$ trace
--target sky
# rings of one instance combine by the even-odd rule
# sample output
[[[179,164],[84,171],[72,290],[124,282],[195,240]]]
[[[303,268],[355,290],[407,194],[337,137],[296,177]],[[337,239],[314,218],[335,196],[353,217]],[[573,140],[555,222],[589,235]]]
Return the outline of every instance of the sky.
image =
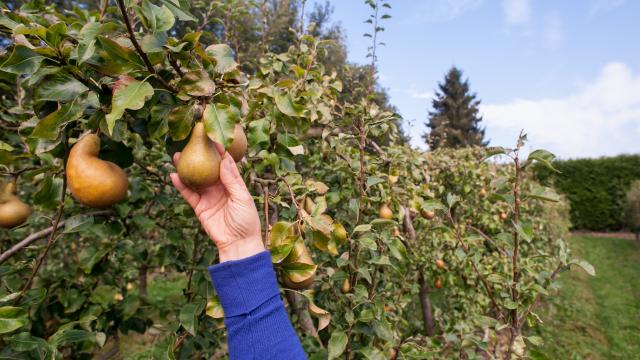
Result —
[[[521,128],[527,133],[529,141],[524,150],[543,148],[562,158],[611,156],[626,153],[640,153],[640,0],[389,0],[392,7],[388,12],[392,17],[382,23],[386,30],[378,36],[386,45],[378,49],[379,82],[387,91],[402,116],[413,146],[427,148],[421,136],[426,130],[425,124],[437,84],[452,65],[459,67],[482,103],[480,109],[490,146],[513,146]],[[371,40],[362,36],[371,26],[365,22],[371,10],[362,0],[332,0],[332,21],[344,27],[349,61],[360,63],[370,63],[366,56]]]

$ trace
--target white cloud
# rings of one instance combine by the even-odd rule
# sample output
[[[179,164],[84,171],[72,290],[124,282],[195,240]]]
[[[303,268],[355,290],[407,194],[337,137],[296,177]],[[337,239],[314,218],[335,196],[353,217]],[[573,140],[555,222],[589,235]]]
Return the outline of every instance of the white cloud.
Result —
[[[502,104],[489,104],[481,106],[488,134],[492,137],[492,144],[499,145],[511,144],[521,129],[528,133],[532,148],[544,148],[564,158],[573,157],[592,157],[640,152],[640,84],[640,74],[634,74],[628,66],[622,63],[612,62],[603,67],[598,77],[575,94],[557,99],[542,99],[538,100],[518,99]]]
[[[502,0],[502,6],[506,23],[509,25],[518,25],[525,24],[529,22],[531,13],[530,4],[530,0]]]
[[[623,5],[626,0],[591,0],[589,10],[590,15],[596,15],[602,13],[607,12],[616,8]]]
[[[545,20],[545,27],[543,35],[546,44],[548,48],[555,49],[561,47],[564,42],[564,33],[562,20],[560,18],[557,14],[552,14],[547,16]]]
[[[484,0],[428,0],[423,2],[422,3],[422,7],[416,11],[413,18],[419,22],[425,22],[448,21],[477,8],[482,4]]]
[[[419,99],[431,99],[435,97],[433,92],[428,91],[424,92],[413,91],[409,92],[409,94],[412,98]]]

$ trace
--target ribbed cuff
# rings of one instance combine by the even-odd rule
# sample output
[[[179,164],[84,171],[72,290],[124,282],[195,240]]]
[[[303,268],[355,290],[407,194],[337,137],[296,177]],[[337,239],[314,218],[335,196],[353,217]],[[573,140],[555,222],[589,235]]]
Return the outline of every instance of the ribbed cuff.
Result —
[[[265,251],[244,259],[228,261],[207,267],[218,295],[226,317],[249,313],[267,300],[279,294],[279,290],[269,251]]]

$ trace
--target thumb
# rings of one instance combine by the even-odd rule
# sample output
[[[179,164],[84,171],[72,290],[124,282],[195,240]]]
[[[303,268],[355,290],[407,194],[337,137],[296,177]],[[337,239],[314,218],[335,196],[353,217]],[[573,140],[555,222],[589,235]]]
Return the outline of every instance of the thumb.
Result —
[[[233,200],[242,200],[251,199],[251,196],[246,187],[246,186],[232,157],[228,152],[225,152],[221,165],[220,180]]]

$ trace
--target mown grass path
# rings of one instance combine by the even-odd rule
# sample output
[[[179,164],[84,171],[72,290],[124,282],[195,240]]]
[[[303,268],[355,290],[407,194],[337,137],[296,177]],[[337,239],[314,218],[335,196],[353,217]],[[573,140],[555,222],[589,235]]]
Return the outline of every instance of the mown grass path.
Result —
[[[545,359],[640,359],[640,246],[632,240],[583,236],[573,236],[569,242],[575,255],[590,262],[596,268],[596,277],[591,277],[578,268],[561,275],[560,280],[563,287],[559,295],[537,311],[545,324],[535,331],[546,343],[537,350],[541,353],[536,358]]]

